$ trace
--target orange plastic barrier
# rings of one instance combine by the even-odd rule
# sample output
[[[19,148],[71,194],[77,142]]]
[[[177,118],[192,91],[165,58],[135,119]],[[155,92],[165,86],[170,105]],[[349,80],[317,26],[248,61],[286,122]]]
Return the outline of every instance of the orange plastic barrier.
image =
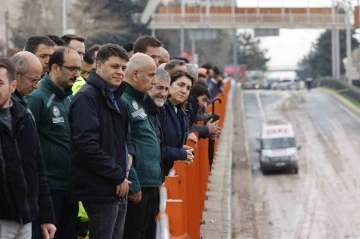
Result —
[[[194,148],[194,160],[192,164],[188,165],[183,161],[175,161],[174,164],[175,175],[165,177],[165,181],[164,186],[167,190],[166,211],[159,214],[165,213],[169,216],[169,226],[170,238],[181,238],[200,239],[200,223],[202,219],[202,215],[205,208],[206,193],[208,185],[208,180],[210,172],[208,153],[208,139],[200,139],[197,143],[187,140],[186,145]],[[220,116],[219,122],[218,126],[222,127],[225,119],[226,109],[228,94],[231,88],[231,82],[229,81],[224,84],[223,93],[218,95],[218,96],[222,103],[216,102],[214,113]],[[215,142],[215,151],[216,153],[218,142],[218,138]],[[206,111],[211,112],[212,108],[210,104]],[[200,121],[199,125],[204,125],[204,123]]]

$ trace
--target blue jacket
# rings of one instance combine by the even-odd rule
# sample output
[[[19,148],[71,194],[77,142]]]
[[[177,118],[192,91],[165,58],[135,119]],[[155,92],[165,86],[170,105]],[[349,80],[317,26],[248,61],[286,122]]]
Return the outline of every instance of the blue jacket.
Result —
[[[186,160],[187,156],[187,152],[183,149],[183,145],[185,144],[187,132],[188,132],[189,120],[188,116],[184,110],[177,106],[177,113],[175,112],[175,108],[168,100],[160,110],[158,117],[163,133],[164,144],[163,149],[163,165],[162,169],[163,177],[167,176],[170,170],[173,166],[175,160]]]

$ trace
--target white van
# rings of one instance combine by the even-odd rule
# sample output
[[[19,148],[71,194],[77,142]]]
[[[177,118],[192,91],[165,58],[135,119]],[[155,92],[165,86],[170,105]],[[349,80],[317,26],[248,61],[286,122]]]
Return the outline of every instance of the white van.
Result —
[[[291,169],[298,173],[298,151],[302,147],[296,145],[295,133],[291,124],[286,122],[280,121],[268,121],[262,125],[262,130],[259,138],[258,139],[260,143],[260,148],[256,150],[260,155],[260,165],[261,171],[265,174],[266,172],[274,169],[283,168]]]

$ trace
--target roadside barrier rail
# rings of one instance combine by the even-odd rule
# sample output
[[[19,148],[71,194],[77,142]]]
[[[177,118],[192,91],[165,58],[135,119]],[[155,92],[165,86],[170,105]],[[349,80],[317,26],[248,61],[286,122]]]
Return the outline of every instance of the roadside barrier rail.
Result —
[[[175,161],[173,167],[165,178],[165,182],[160,189],[160,197],[159,214],[157,218],[157,239],[200,239],[200,228],[203,218],[203,211],[206,210],[205,206],[206,194],[210,172],[208,149],[208,139],[199,139],[197,143],[190,140],[186,140],[186,145],[194,148],[194,161],[189,166],[183,161]],[[218,125],[222,128],[226,112],[226,105],[228,96],[231,86],[231,81],[224,82],[223,92],[216,96],[221,100],[221,104],[217,103],[212,112],[212,105],[208,106],[207,110],[209,113],[214,113],[220,116]],[[215,152],[216,152],[219,139],[215,140]],[[200,122],[199,125],[204,125],[204,122]]]

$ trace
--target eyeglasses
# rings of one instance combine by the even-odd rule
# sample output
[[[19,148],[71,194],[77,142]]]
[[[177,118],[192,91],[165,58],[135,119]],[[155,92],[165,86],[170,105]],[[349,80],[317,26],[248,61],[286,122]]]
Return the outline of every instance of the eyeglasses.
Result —
[[[78,72],[82,71],[81,70],[81,68],[76,66],[66,66],[64,65],[59,67],[63,67],[67,69],[71,72],[73,73]]]
[[[22,75],[22,77],[24,77],[28,80],[33,84],[38,84],[41,79],[42,78],[36,79],[31,79],[27,76],[26,75]]]

